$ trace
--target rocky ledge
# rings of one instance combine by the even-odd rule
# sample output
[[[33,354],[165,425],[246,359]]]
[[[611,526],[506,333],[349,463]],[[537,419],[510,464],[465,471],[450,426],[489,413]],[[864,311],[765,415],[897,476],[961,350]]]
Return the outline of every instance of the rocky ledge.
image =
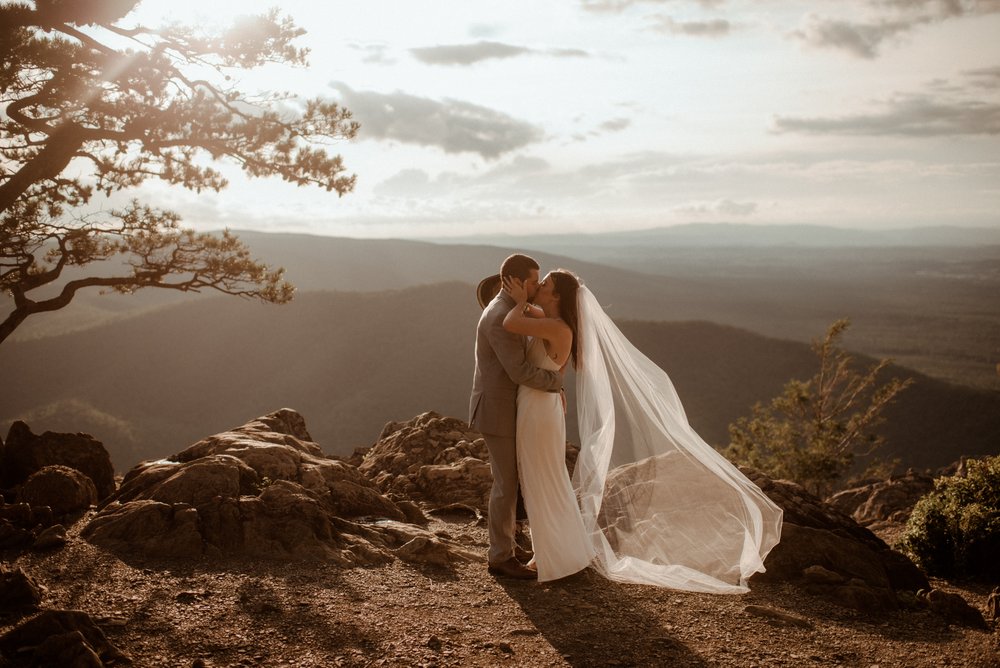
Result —
[[[121,564],[146,573],[147,564],[171,563],[218,569],[229,563],[237,572],[253,563],[317,564],[319,569],[387,566],[400,578],[400,568],[454,580],[469,576],[469,567],[484,575],[485,531],[483,518],[492,481],[485,441],[462,421],[428,412],[407,421],[388,423],[376,442],[347,459],[326,455],[312,439],[300,414],[283,408],[228,431],[210,436],[165,459],[141,463],[126,474],[117,489],[106,484],[110,462],[102,446],[88,435],[33,434],[22,424],[0,449],[0,463],[15,462],[17,467],[6,468],[0,522],[0,549],[29,550],[43,560],[66,551],[81,552],[81,538]],[[883,619],[913,611],[932,615],[948,624],[987,630],[991,625],[959,595],[934,588],[912,562],[851,517],[788,481],[772,480],[757,471],[744,470],[784,511],[782,540],[765,561],[766,571],[751,580],[751,588],[783,587],[859,615]],[[108,664],[125,660],[72,609],[50,609],[0,636],[0,655],[23,657],[87,657]],[[38,572],[4,566],[0,575],[1,614],[17,614],[46,606],[49,596]],[[743,612],[776,624],[811,629],[811,621],[754,603]],[[1000,591],[986,605],[991,624],[1000,610]],[[571,470],[578,450],[567,445],[567,465]],[[599,591],[602,580],[590,578],[587,586]],[[45,634],[60,638],[45,645]]]
[[[100,511],[83,530],[82,536],[94,544],[123,555],[184,558],[234,556],[274,559],[321,559],[343,567],[378,565],[399,558],[412,562],[442,564],[460,560],[482,559],[480,555],[423,529],[424,515],[414,503],[401,498],[391,499],[351,463],[326,455],[311,438],[299,413],[284,408],[226,432],[208,437],[165,459],[140,464],[126,474],[118,491],[101,505]]]

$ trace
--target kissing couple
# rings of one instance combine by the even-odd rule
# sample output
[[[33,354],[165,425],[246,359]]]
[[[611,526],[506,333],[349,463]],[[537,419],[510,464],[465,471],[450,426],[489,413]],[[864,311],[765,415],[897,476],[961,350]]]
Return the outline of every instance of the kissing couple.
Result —
[[[483,311],[477,326],[475,375],[470,403],[470,426],[484,435],[494,479],[488,508],[489,572],[499,576],[547,581],[563,578],[589,567],[611,580],[708,593],[744,593],[750,576],[764,570],[763,560],[779,539],[783,512],[760,489],[692,430],[669,376],[629,342],[575,274],[559,268],[540,279],[538,262],[519,253],[504,259],[498,275],[482,280],[478,290]],[[571,479],[565,463],[566,442],[564,377],[570,365],[575,371],[580,450]],[[519,489],[525,503],[534,554],[514,543]]]

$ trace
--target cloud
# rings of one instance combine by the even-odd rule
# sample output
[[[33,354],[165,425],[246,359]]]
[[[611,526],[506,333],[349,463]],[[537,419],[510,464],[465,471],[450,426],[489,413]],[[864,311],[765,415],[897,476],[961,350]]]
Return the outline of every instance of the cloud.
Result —
[[[962,73],[972,80],[973,85],[979,88],[993,89],[1000,88],[1000,65],[995,67],[983,68],[966,71]]]
[[[517,155],[510,162],[498,165],[487,172],[486,178],[507,177],[520,177],[537,174],[550,170],[551,165],[547,161],[542,158],[531,156]]]
[[[624,117],[616,117],[602,122],[592,129],[588,131],[579,131],[570,135],[570,139],[575,142],[582,142],[592,138],[608,134],[624,131],[632,125],[631,119]]]
[[[411,168],[402,170],[389,178],[376,185],[373,190],[376,195],[380,196],[403,197],[427,197],[431,192],[431,179],[427,172],[420,169]]]
[[[844,50],[856,56],[868,59],[876,58],[884,42],[894,39],[921,26],[970,15],[982,15],[1000,12],[1000,0],[868,0],[867,4],[875,14],[869,21],[861,21],[834,19],[809,15],[805,20],[805,26],[791,32],[792,36],[814,46]]]
[[[470,44],[442,45],[409,49],[410,53],[418,60],[426,64],[437,65],[456,65],[465,66],[492,59],[503,59],[526,55],[544,55],[556,57],[589,57],[589,52],[576,48],[565,48],[541,50],[490,41],[481,41]]]
[[[570,57],[581,57],[588,58],[592,56],[588,51],[577,48],[561,48],[557,49],[551,49],[541,52],[534,52],[537,53],[543,53],[550,56],[563,58]]]
[[[959,102],[934,100],[926,95],[898,96],[889,101],[885,110],[879,113],[850,115],[820,118],[775,117],[775,132],[822,135],[903,136],[918,137],[972,135],[1000,135],[1000,104],[975,101]]]
[[[873,5],[891,7],[904,12],[917,13],[923,13],[932,12],[934,16],[943,19],[971,14],[975,15],[1000,12],[1000,0],[872,0]]]
[[[593,12],[616,13],[621,13],[635,5],[646,4],[664,4],[678,1],[676,0],[581,0],[581,4],[584,10]],[[708,8],[720,6],[725,3],[725,0],[687,0],[689,4],[693,3]]]
[[[699,37],[721,37],[729,34],[733,26],[729,21],[722,19],[717,19],[705,21],[678,21],[668,16],[659,15],[654,17],[655,23],[651,29],[660,32]]]
[[[690,216],[706,216],[710,217],[719,216],[750,216],[757,211],[758,205],[754,202],[739,202],[728,199],[723,199],[712,202],[704,203],[694,203],[679,207],[675,207],[674,212]]]
[[[819,18],[811,15],[805,27],[791,34],[814,47],[841,49],[861,58],[872,59],[878,55],[878,51],[883,42],[909,31],[921,23],[927,22],[926,18],[892,21],[882,21],[875,23],[859,23]]]
[[[468,32],[472,37],[485,38],[494,37],[502,33],[503,30],[501,25],[490,23],[478,23],[471,25]]]
[[[600,124],[599,128],[606,132],[618,132],[627,129],[631,124],[631,119],[618,117],[620,118],[611,119]]]
[[[373,64],[388,65],[395,64],[396,60],[389,56],[389,49],[387,45],[381,44],[350,44],[349,48],[363,53],[362,62],[369,64]]]
[[[499,164],[481,173],[459,173],[445,171],[433,178],[424,170],[412,168],[403,169],[375,186],[374,192],[377,196],[399,198],[424,199],[441,197],[452,198],[458,193],[463,193],[463,197],[482,200],[504,196],[514,192],[524,193],[524,184],[549,171],[552,166],[544,159],[533,156],[518,155],[510,160]]]
[[[441,101],[400,92],[386,94],[372,91],[355,91],[342,82],[331,82],[330,86],[339,93],[343,105],[350,109],[361,126],[358,138],[399,141],[405,143],[437,147],[448,153],[474,152],[486,159],[494,159],[505,153],[542,140],[543,134],[540,128],[499,111],[460,100],[446,99]]]
[[[421,62],[438,65],[469,65],[483,60],[509,58],[528,53],[530,49],[492,41],[480,41],[473,44],[445,45],[409,49],[410,53]]]

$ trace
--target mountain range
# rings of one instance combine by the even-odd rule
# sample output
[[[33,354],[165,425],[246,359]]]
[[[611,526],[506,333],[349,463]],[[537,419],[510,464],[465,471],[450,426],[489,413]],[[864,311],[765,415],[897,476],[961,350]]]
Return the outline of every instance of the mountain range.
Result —
[[[676,247],[655,239],[640,246],[617,247],[602,237],[566,236],[553,246],[559,253],[531,246],[494,246],[239,232],[258,257],[287,270],[287,277],[303,292],[318,290],[374,292],[452,281],[476,284],[481,277],[495,272],[504,257],[515,250],[529,250],[545,268],[566,267],[578,273],[615,318],[663,321],[704,320],[746,329],[772,337],[804,342],[820,336],[833,321],[848,316],[853,322],[843,341],[848,348],[877,357],[891,357],[901,364],[937,378],[984,389],[1000,390],[996,366],[1000,359],[1000,246],[811,248],[763,247]],[[31,318],[13,336],[21,341],[80,330],[188,300],[193,296],[162,290],[145,290],[130,296],[82,292],[68,309]],[[524,244],[540,244],[545,237],[524,239]]]
[[[88,431],[107,444],[118,469],[175,452],[208,433],[215,433],[286,405],[305,415],[313,436],[327,452],[345,454],[374,442],[386,421],[407,419],[428,410],[465,418],[472,375],[474,330],[479,311],[472,283],[452,282],[370,292],[302,291],[290,305],[276,306],[219,297],[189,300],[79,331],[6,344],[0,348],[0,428],[14,419],[24,419],[36,430]],[[624,334],[673,377],[693,426],[710,444],[725,445],[727,424],[777,393],[787,379],[811,377],[816,361],[808,346],[710,322],[659,322],[618,319]],[[995,452],[1000,438],[1000,393],[952,385],[897,366],[892,373],[917,380],[887,413],[888,455],[901,457],[904,466],[938,467],[963,456]],[[575,438],[574,415],[569,414],[570,438]]]
[[[448,243],[469,243],[502,246],[520,246],[543,249],[585,246],[608,248],[664,246],[675,248],[736,247],[760,247],[840,248],[885,247],[971,247],[987,245],[1000,245],[1000,228],[935,226],[869,230],[818,225],[774,224],[745,224],[718,222],[681,224],[644,229],[575,234],[487,235],[472,234],[448,237]]]

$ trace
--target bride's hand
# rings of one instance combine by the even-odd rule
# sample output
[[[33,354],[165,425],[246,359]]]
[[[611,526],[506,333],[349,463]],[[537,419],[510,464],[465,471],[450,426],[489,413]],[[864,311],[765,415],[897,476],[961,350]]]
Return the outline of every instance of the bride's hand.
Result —
[[[517,303],[523,303],[527,302],[527,294],[522,281],[509,277],[503,277],[503,287]]]

